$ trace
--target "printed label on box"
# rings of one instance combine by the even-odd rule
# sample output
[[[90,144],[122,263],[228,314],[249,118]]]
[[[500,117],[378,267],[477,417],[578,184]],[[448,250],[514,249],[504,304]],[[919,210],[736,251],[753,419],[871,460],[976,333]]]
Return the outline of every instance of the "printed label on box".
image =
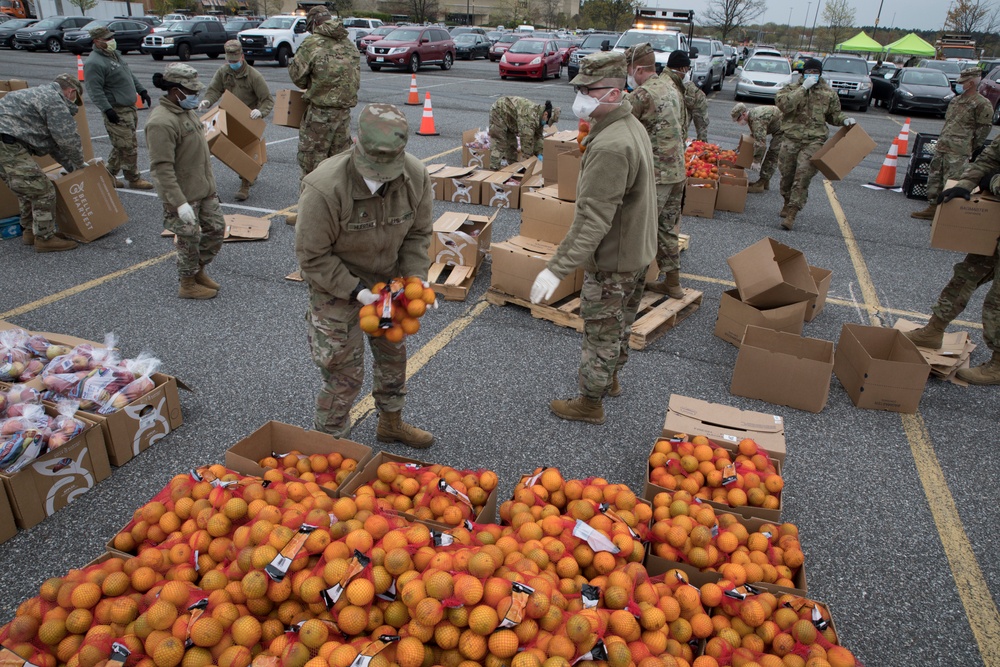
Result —
[[[75,459],[67,457],[53,461],[36,461],[32,466],[37,473],[44,476],[59,479],[48,489],[45,501],[45,515],[51,515],[94,486],[95,482],[90,470],[84,467],[83,463],[89,452],[88,447],[80,447]]]

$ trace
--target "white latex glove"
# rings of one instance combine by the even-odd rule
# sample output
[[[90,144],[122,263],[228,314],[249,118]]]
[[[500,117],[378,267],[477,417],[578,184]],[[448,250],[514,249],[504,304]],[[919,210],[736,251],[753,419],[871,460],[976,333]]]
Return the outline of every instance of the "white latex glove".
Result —
[[[65,176],[69,173],[65,168],[61,168],[58,173],[58,176],[61,177]]]
[[[561,280],[546,268],[541,271],[536,278],[530,293],[530,299],[531,303],[536,304],[550,299]]]
[[[843,126],[846,127],[850,127],[856,124],[856,120],[853,118],[847,117],[843,122]]]
[[[431,306],[432,309],[438,309],[440,301],[440,298],[435,298],[434,302]],[[426,280],[422,280],[422,284],[424,288],[430,288],[431,284]]]
[[[188,224],[194,224],[197,219],[193,209],[189,203],[185,203],[178,207],[177,212],[178,217],[184,222]]]
[[[103,163],[103,158],[100,157],[96,157],[84,162],[85,166],[92,166]]]
[[[368,289],[363,289],[358,293],[357,297],[357,301],[363,305],[370,305],[375,303],[378,299],[378,295],[375,294]]]
[[[749,168],[753,171],[759,171],[761,168],[761,163],[759,162],[754,162]]]
[[[200,111],[204,111],[208,109],[211,105],[211,102],[208,100],[204,100],[202,101],[201,101],[198,107],[199,112]]]
[[[809,77],[811,78],[805,78],[805,79],[802,85],[803,89],[807,90],[814,86],[818,81],[818,79]]]
[[[262,114],[261,113],[258,109],[253,109],[250,113],[250,118],[253,119],[257,119],[261,118]]]

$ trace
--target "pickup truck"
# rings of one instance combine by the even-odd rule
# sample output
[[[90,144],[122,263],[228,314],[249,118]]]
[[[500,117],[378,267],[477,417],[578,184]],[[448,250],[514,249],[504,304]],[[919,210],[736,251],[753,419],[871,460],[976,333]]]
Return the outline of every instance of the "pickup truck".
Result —
[[[246,62],[252,66],[256,60],[276,60],[279,66],[286,67],[299,46],[309,34],[306,30],[306,17],[297,15],[280,15],[270,17],[257,27],[239,32],[239,40],[242,46]]]
[[[179,21],[172,25],[170,30],[148,35],[144,38],[140,52],[152,55],[154,60],[160,61],[166,56],[178,56],[181,61],[188,61],[193,54],[205,54],[212,58],[216,58],[224,53],[224,46],[227,39],[227,34],[222,22],[201,19]]]

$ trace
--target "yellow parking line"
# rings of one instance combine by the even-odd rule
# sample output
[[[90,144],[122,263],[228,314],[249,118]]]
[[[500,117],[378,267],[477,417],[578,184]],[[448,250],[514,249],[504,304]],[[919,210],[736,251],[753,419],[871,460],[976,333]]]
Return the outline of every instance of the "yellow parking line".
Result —
[[[462,146],[459,146],[452,149],[421,159],[422,162],[426,163],[430,161],[453,153],[462,149]]]
[[[1000,667],[1000,616],[959,515],[954,498],[949,489],[923,418],[919,412],[913,415],[901,414],[901,421],[928,504],[956,585],[956,589],[965,609],[967,619],[977,643],[985,667]],[[863,257],[831,183],[824,180],[824,186],[853,263],[865,301],[881,310],[878,297]],[[882,324],[877,312],[869,313],[873,326]]]

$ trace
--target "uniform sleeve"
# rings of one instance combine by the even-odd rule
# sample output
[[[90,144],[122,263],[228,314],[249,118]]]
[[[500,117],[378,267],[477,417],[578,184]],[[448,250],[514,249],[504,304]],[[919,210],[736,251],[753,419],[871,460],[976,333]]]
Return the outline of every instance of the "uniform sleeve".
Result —
[[[985,103],[977,105],[974,120],[974,128],[972,148],[973,152],[985,142],[988,137],[992,127],[992,118],[993,112],[991,107],[984,97],[983,99]]]
[[[643,122],[643,117],[650,106],[649,93],[640,87],[625,95],[625,99],[631,103],[631,110],[634,117],[641,122]]]
[[[593,257],[594,253],[611,228],[614,215],[621,205],[629,176],[629,164],[625,155],[609,149],[594,151],[592,147],[586,154],[588,161],[598,163],[600,168],[586,168],[581,170],[577,188],[578,196],[575,215],[571,226],[556,252],[547,265],[548,269],[559,278],[563,278]]]
[[[433,196],[429,174],[424,169],[423,180],[418,193],[419,199],[416,207],[414,223],[408,232],[401,245],[398,257],[398,262],[402,276],[417,276],[425,280],[430,264],[430,258],[428,252],[432,238],[433,216]]]
[[[215,73],[209,85],[206,89],[204,100],[213,105],[218,101],[224,92],[224,84],[223,69],[220,67]],[[228,67],[227,65],[223,67]]]
[[[304,48],[300,47],[288,65],[288,73],[293,83],[300,89],[306,90],[310,87],[311,75],[311,63],[310,58],[311,46],[303,43]],[[360,72],[360,59],[358,65]]]
[[[785,87],[776,94],[775,103],[784,116],[791,116],[795,114],[805,101],[806,91],[800,85],[793,88]]]
[[[147,92],[146,87],[140,83],[138,79],[130,69],[129,72],[133,82],[137,94],[138,93],[142,93]]]
[[[836,93],[831,93],[829,96],[829,100],[825,116],[828,124],[835,126],[842,126],[847,117],[842,110],[840,100]]]
[[[74,170],[84,168],[84,158],[82,150],[82,142],[76,122],[63,103],[48,105],[44,110],[47,125],[49,133],[56,143],[59,149],[52,156],[61,164]],[[85,113],[84,108],[80,107],[78,113]]]
[[[1000,173],[1000,136],[984,150],[977,159],[966,167],[956,185],[971,191],[976,188],[984,176]]]
[[[254,90],[258,103],[257,109],[261,112],[262,117],[266,118],[272,111],[274,104],[274,100],[272,95],[263,76],[254,69],[251,74],[253,81]]]
[[[521,154],[528,155],[530,150],[532,155],[536,155],[536,131],[540,126],[540,113],[536,113],[537,109],[536,105],[526,105],[517,107],[517,134],[521,142]]]
[[[104,88],[106,76],[106,72],[105,68],[99,66],[89,57],[84,66],[85,85],[88,94],[91,99],[98,108],[103,113],[112,108],[112,106],[104,92]]]
[[[708,108],[707,97],[704,92],[692,86],[692,115],[696,131],[697,140],[708,142]]]
[[[298,219],[295,229],[295,249],[302,276],[313,289],[347,300],[359,282],[359,278],[353,275],[339,258],[332,251],[338,237],[340,213],[316,187],[309,183],[304,183],[298,206]]]
[[[188,202],[180,186],[175,169],[175,155],[178,136],[173,128],[155,124],[153,126],[147,125],[145,129],[145,134],[150,163],[150,173],[156,186],[159,197],[171,207],[176,208]]]

